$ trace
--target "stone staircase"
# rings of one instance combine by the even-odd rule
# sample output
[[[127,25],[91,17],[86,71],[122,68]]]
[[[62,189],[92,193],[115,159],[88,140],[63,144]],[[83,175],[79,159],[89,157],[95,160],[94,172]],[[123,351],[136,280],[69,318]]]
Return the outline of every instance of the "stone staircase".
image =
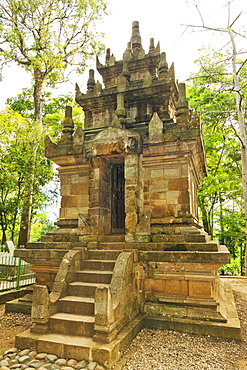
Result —
[[[58,312],[50,317],[49,326],[51,333],[58,333],[66,335],[78,335],[92,338],[94,334],[94,299],[96,287],[109,286],[111,281],[113,271],[116,259],[119,253],[115,251],[101,251],[95,250],[93,251],[89,251],[89,260],[82,260],[81,269],[75,273],[74,281],[68,284],[67,295],[60,299],[58,303]]]
[[[82,260],[80,268],[74,274],[73,280],[67,284],[67,290],[58,300],[55,305],[54,313],[49,317],[48,326],[48,331],[43,334],[31,329],[20,334],[16,338],[16,344],[20,349],[28,348],[32,348],[40,352],[52,353],[64,358],[74,358],[78,360],[84,359],[97,361],[102,364],[107,368],[111,367],[118,357],[118,353],[122,353],[126,346],[142,327],[142,316],[135,319],[121,331],[121,335],[119,335],[109,343],[101,342],[94,338],[95,330],[95,294],[96,288],[110,287],[114,268],[117,259],[121,251],[119,244],[123,243],[118,241],[114,243],[114,247],[119,247],[115,249],[87,250],[87,259]],[[105,242],[105,247],[113,244],[109,237]]]
[[[107,235],[97,242],[89,242],[87,247],[72,248],[65,253],[59,267],[51,293],[45,285],[39,284],[35,286],[32,310],[33,328],[18,335],[16,339],[16,348],[32,348],[39,352],[53,353],[62,358],[83,359],[100,363],[110,370],[135,336],[143,327],[158,328],[191,332],[224,336],[238,339],[240,335],[239,324],[234,310],[232,296],[224,286],[220,284],[219,298],[210,295],[211,284],[218,277],[212,274],[222,260],[225,250],[207,236],[202,230],[172,228],[166,234],[158,229],[150,243],[135,243],[125,242],[123,235]],[[221,305],[221,301],[229,302],[227,307]],[[159,271],[155,277],[151,269]],[[55,240],[58,249],[61,241]],[[145,298],[143,294],[145,281]],[[140,309],[142,301],[145,305]],[[161,291],[161,285],[166,287]]]

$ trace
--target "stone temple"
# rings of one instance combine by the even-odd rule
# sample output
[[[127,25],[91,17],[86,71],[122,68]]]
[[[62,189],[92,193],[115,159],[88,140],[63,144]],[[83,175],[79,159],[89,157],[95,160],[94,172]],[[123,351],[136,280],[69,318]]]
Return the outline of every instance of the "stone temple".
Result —
[[[92,359],[110,369],[142,327],[167,329],[239,339],[240,335],[240,326],[231,290],[218,276],[218,268],[229,261],[229,251],[211,239],[201,228],[198,220],[197,191],[200,180],[206,173],[204,149],[199,116],[191,113],[186,96],[185,84],[176,82],[173,63],[170,67],[166,60],[166,55],[151,38],[148,53],[143,50],[138,22],[133,22],[131,38],[121,60],[117,61],[108,48],[104,65],[97,59],[97,70],[102,77],[103,84],[94,80],[94,70],[90,70],[85,94],[76,85],[76,100],[85,112],[84,129],[74,130],[71,108],[67,106],[60,141],[56,144],[46,139],[46,156],[58,165],[61,182],[61,206],[56,228],[43,237],[41,242],[28,243],[25,249],[16,250],[16,255],[31,263],[37,276],[37,283],[34,289],[32,309],[33,324],[32,329],[17,336],[16,346],[20,348],[32,347],[41,352],[53,353],[65,358]]]

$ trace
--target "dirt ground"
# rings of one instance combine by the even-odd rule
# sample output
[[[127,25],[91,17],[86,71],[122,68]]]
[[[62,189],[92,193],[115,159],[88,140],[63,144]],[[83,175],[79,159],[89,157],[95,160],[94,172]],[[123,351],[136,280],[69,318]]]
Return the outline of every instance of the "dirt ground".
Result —
[[[247,277],[243,278],[227,278],[227,279],[231,284],[235,299],[239,318],[241,325],[241,335],[243,343],[244,346],[245,344],[246,352],[247,355]],[[245,355],[245,358],[238,360],[236,364],[239,369],[240,370],[247,370],[247,359]]]
[[[236,302],[239,317],[241,324],[241,329],[242,341],[241,348],[242,348],[240,356],[236,361],[234,365],[236,369],[243,370],[247,370],[247,278],[234,278],[223,278],[228,280],[231,284]],[[5,307],[1,304],[0,309],[0,357],[6,350],[15,346],[15,335],[27,329],[31,324],[31,320],[30,316],[18,313],[11,313],[5,314],[4,311]],[[119,364],[117,368],[121,369],[127,361],[122,358],[122,365]],[[126,357],[130,358],[133,351],[131,353],[127,353]],[[221,341],[220,337],[218,340]]]

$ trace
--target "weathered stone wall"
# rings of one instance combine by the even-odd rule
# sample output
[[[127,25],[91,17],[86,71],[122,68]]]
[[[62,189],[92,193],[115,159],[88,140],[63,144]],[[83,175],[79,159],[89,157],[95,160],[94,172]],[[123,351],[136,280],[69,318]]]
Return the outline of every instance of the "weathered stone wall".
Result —
[[[89,164],[84,164],[86,165],[81,165],[64,167],[60,167],[59,169],[61,185],[60,193],[62,198],[61,200],[60,217],[62,219],[78,219],[78,215],[82,214],[86,217],[88,217],[89,204]]]
[[[167,223],[174,222],[175,218],[181,218],[190,216],[196,220],[198,215],[197,212],[197,205],[196,194],[199,182],[198,175],[196,175],[197,169],[192,154],[185,143],[182,142],[178,143],[167,143],[157,146],[150,146],[145,148],[144,153],[143,165],[144,169],[144,210],[150,208],[152,212],[152,217],[153,222],[162,223]],[[194,154],[196,154],[196,147],[194,147]]]
[[[126,234],[134,234],[136,231],[136,227],[138,223],[139,219],[140,210],[140,206],[141,198],[140,200],[141,186],[140,176],[139,155],[136,153],[130,153],[125,155],[125,211],[126,215],[125,220]]]
[[[93,157],[90,161],[89,197],[90,203],[90,208],[89,213],[91,230],[94,235],[101,234],[99,235],[109,234],[111,231],[110,208],[111,207],[110,198],[110,186],[109,182],[110,176],[110,167],[108,162],[104,158],[98,157]]]
[[[218,282],[218,269],[221,264],[197,264],[192,262],[190,263],[152,262],[148,262],[147,266],[145,282],[145,293],[147,301],[159,302],[160,297],[166,298],[168,301],[173,298],[180,302],[190,299],[196,299],[198,298],[207,300],[214,299],[218,299],[216,287]]]

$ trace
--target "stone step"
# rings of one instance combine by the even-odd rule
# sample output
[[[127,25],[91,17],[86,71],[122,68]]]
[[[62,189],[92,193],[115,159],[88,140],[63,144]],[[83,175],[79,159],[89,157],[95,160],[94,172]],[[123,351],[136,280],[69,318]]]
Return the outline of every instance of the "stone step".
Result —
[[[59,298],[58,308],[59,312],[83,315],[94,315],[94,298],[88,297],[68,296],[66,296],[60,299]]]
[[[49,323],[50,331],[54,333],[60,333],[60,334],[84,336],[89,337],[93,337],[94,333],[94,323],[95,321],[94,316],[77,315],[68,313],[56,313],[50,317]]]
[[[173,304],[177,304],[185,306],[198,307],[205,309],[206,308],[212,308],[216,309],[219,305],[217,301],[212,298],[209,299],[188,297],[187,295],[165,294],[166,295],[161,295],[158,297],[158,301],[164,303]]]
[[[30,243],[32,242],[27,243],[27,249],[61,249],[68,250],[78,248],[85,246],[85,244],[81,242],[73,242],[69,241],[71,242],[36,242]]]
[[[211,240],[211,236],[207,234],[186,234],[185,237],[185,241],[188,242],[201,243],[206,242],[210,242]]]
[[[186,234],[196,234],[203,235],[201,234],[207,235],[207,233],[202,229],[195,228],[191,227],[185,227],[181,228],[181,233]]]
[[[185,242],[185,236],[183,235],[177,235],[159,234],[154,234],[156,235],[152,235],[152,242],[166,242],[177,243],[181,243]]]
[[[57,250],[51,249],[46,249],[48,248],[42,249],[25,249],[19,248],[21,249],[15,249],[14,254],[15,257],[19,257],[24,260],[28,262],[33,263],[34,260],[42,260],[42,265],[44,264],[44,260],[52,260],[47,262],[51,265],[54,264],[57,259],[58,267],[61,261],[66,253],[66,250],[62,249],[55,249]]]
[[[48,334],[44,334],[35,340],[37,341],[32,344],[38,353],[51,353],[56,355],[61,358],[72,358],[78,361],[84,359],[87,361],[96,361],[102,364],[113,364],[121,356],[117,354],[120,346],[120,341],[116,339],[112,343],[108,344],[103,344],[94,342],[92,338],[87,337],[67,335],[56,333],[50,333]],[[30,343],[32,338],[27,331],[18,336],[17,342],[20,342],[26,345]],[[122,345],[122,347],[126,347]]]
[[[83,260],[81,264],[81,269],[84,270],[99,270],[106,271],[104,270],[111,271],[114,269],[115,264],[115,260],[95,260],[92,259],[88,260]]]
[[[90,270],[82,270],[77,272],[76,271],[74,280],[77,281],[87,282],[94,283],[105,283],[110,284],[112,276],[112,271]]]
[[[161,243],[157,243],[157,250],[172,251],[183,251],[181,250],[188,251],[215,251],[215,252],[219,250],[219,243],[214,241],[209,241],[211,242],[199,243],[180,243],[176,244],[170,243],[164,243],[162,246]]]
[[[96,287],[97,287],[109,286],[110,285],[105,283],[103,284],[95,283],[83,282],[77,281],[75,281],[68,284],[68,292],[67,290],[68,295],[77,296],[92,297],[92,299],[95,295],[95,291]]]
[[[37,334],[31,332],[27,330],[17,335],[16,340],[16,346],[21,349],[32,348],[41,353],[51,353],[63,358],[72,358],[78,361],[83,359],[98,362],[103,365],[107,369],[111,369],[121,355],[127,348],[132,340],[143,327],[144,315],[142,314],[133,319],[129,324],[125,326],[117,338],[109,343],[105,343],[95,342],[92,338],[79,336],[65,335],[57,333]]]
[[[214,252],[219,251],[219,242],[217,241],[212,241],[210,240],[205,243],[199,243],[201,242],[193,243],[186,243],[187,248],[188,246],[188,251],[216,251]]]
[[[116,260],[118,256],[121,252],[122,251],[116,250],[101,250],[96,249],[92,250],[88,250],[88,259],[97,260]]]
[[[51,230],[48,234],[41,236],[41,242],[79,242],[79,235],[68,233],[70,234],[64,234],[55,232],[56,229],[54,229],[54,232],[52,231]]]
[[[123,234],[112,234],[108,235],[104,235],[102,238],[102,242],[124,242],[125,240],[125,235]]]
[[[99,243],[98,244],[98,248],[104,250],[120,250],[124,249],[124,242],[101,242]]]
[[[210,321],[216,323],[226,323],[227,321],[225,317],[218,311],[213,307],[210,308],[209,306],[202,307],[184,304],[184,305],[178,304],[180,303],[169,302],[169,304],[163,304],[168,301],[166,299],[160,303],[154,303],[146,302],[144,308],[145,306],[145,311],[148,315],[152,315],[154,308],[158,312],[159,310],[159,315],[168,318],[180,318],[196,320],[205,320]]]
[[[218,242],[216,241],[209,241],[211,242],[195,243],[189,243],[185,242],[181,243],[155,242],[157,243],[150,242],[148,243],[140,242],[136,242],[135,244],[135,248],[141,251],[149,250],[156,251],[168,251],[166,252],[172,251],[176,252],[177,251],[196,251],[215,252],[220,251],[220,247]],[[125,246],[126,250],[134,248],[133,247],[133,243],[127,242],[126,241]]]

